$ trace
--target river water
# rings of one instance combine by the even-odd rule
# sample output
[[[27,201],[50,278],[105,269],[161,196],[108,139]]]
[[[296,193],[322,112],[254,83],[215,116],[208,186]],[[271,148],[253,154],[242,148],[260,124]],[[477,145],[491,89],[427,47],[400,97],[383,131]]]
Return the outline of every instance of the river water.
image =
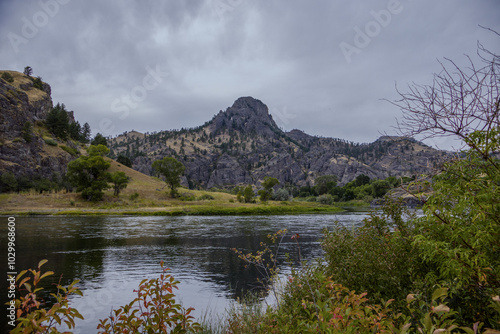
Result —
[[[95,333],[99,319],[107,317],[112,309],[128,303],[135,297],[133,292],[141,280],[158,277],[161,272],[160,261],[164,261],[170,272],[180,282],[177,296],[184,306],[196,308],[194,315],[199,318],[205,317],[210,318],[221,317],[234,301],[248,292],[262,287],[256,282],[260,275],[254,268],[246,266],[231,249],[236,248],[245,252],[257,251],[261,241],[267,241],[267,235],[282,229],[288,230],[279,251],[281,269],[285,272],[289,269],[284,255],[289,252],[291,259],[298,260],[297,243],[291,239],[291,235],[300,234],[299,244],[302,260],[311,260],[321,256],[320,238],[324,229],[331,229],[337,221],[346,226],[359,226],[369,213],[360,211],[335,214],[307,215],[203,217],[118,217],[114,216],[98,217],[16,217],[16,270],[34,268],[41,259],[49,260],[42,268],[56,272],[47,283],[54,284],[61,280],[61,284],[68,284],[79,278],[83,297],[77,296],[71,299],[72,306],[76,307],[86,319],[77,323],[76,333]],[[7,268],[6,244],[7,240],[7,217],[0,217],[3,221],[0,230],[0,239],[2,247],[2,268]],[[2,293],[2,304],[6,302],[7,283],[2,279],[0,286]]]

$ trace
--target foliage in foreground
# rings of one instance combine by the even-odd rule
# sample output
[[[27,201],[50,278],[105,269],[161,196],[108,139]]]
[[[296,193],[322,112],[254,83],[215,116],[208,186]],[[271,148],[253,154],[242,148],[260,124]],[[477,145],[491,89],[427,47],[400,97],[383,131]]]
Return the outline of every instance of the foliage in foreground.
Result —
[[[112,311],[112,314],[108,318],[101,320],[98,326],[99,334],[118,333],[186,333],[199,331],[201,328],[199,324],[194,322],[193,317],[189,314],[195,309],[191,308],[185,309],[175,301],[175,295],[173,290],[176,289],[179,282],[174,279],[174,277],[167,273],[169,269],[163,268],[164,264],[162,260],[161,265],[163,272],[159,278],[141,281],[138,290],[133,290],[138,294],[136,298],[128,304]]]
[[[70,329],[75,328],[75,318],[83,319],[82,315],[75,309],[70,307],[68,297],[72,294],[82,295],[81,291],[75,286],[79,281],[75,281],[66,287],[59,285],[57,287],[57,292],[51,294],[55,301],[52,307],[48,309],[42,307],[45,302],[39,298],[40,291],[44,288],[39,287],[40,281],[44,278],[54,274],[50,271],[42,273],[41,268],[48,260],[40,261],[36,270],[32,269],[24,270],[18,274],[15,280],[19,293],[27,292],[15,301],[17,325],[14,329],[10,331],[11,334],[24,333],[60,333],[55,326],[64,324]]]
[[[339,248],[336,252],[330,253],[326,263],[305,266],[300,270],[293,270],[282,292],[274,291],[273,287],[268,288],[276,295],[278,292],[277,306],[264,309],[253,304],[232,311],[225,324],[223,333],[479,333],[498,334],[500,323],[500,299],[498,295],[491,294],[479,304],[452,308],[450,304],[456,303],[458,293],[451,288],[435,283],[425,287],[425,275],[413,275],[402,272],[391,278],[399,270],[415,270],[412,265],[424,266],[423,262],[411,262],[419,256],[409,256],[414,250],[410,244],[405,250],[403,241],[409,242],[407,232],[394,232],[394,240],[389,236],[382,230],[370,234],[369,230],[383,227],[383,217],[371,216],[380,220],[378,224],[368,221],[365,230],[353,235],[352,231],[338,230],[329,234],[326,242],[334,242]],[[269,276],[263,282],[277,282],[276,264],[277,252],[286,231],[280,231],[270,238],[274,246],[261,244],[262,250],[249,254],[238,252],[241,259],[261,269],[264,274]],[[350,257],[349,272],[338,274],[337,272],[346,258],[346,254],[351,252],[357,247],[361,248]],[[351,285],[360,284],[373,293],[359,292],[338,283],[339,279]],[[336,233],[348,235],[353,239],[345,246],[338,242],[338,238],[331,239],[331,235]],[[388,259],[372,258],[368,251],[377,247],[381,247]],[[471,315],[480,319],[485,314],[489,315],[487,321],[467,322]],[[393,205],[386,209],[386,214],[392,209],[399,208]],[[358,273],[365,271],[367,275],[357,278]],[[366,281],[368,275],[375,275],[375,279]],[[379,298],[394,295],[397,299]],[[332,260],[339,262],[338,266],[332,266]],[[393,212],[395,220],[401,217]],[[325,249],[328,254],[333,249]],[[294,234],[293,239],[297,240],[298,236]]]
[[[191,308],[185,309],[175,300],[174,290],[179,282],[175,280],[161,261],[162,273],[158,278],[141,281],[138,290],[134,290],[138,296],[128,304],[112,311],[109,317],[101,320],[97,328],[99,333],[193,333],[201,330],[201,326],[195,322],[190,314],[195,309]],[[73,294],[83,295],[77,286],[78,280],[65,287],[58,285],[56,293],[50,294],[53,299],[53,307],[45,308],[46,302],[40,296],[40,292],[43,288],[38,287],[41,280],[54,274],[50,271],[42,273],[41,266],[45,264],[48,260],[41,260],[37,269],[24,270],[15,279],[17,290],[21,296],[14,300],[15,306],[16,327],[9,332],[13,334],[44,333],[58,334],[72,333],[68,331],[60,332],[60,328],[65,325],[69,329],[75,329],[75,319],[85,319],[76,309],[69,306],[69,296]]]

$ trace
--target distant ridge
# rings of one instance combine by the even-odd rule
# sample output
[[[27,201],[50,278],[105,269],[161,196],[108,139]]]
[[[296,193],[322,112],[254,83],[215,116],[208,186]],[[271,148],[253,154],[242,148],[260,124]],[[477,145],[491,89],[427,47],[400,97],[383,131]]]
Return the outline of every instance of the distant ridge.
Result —
[[[153,161],[168,156],[174,156],[186,166],[184,184],[193,188],[231,187],[235,185],[250,184],[258,185],[265,176],[277,177],[283,185],[301,186],[314,184],[314,178],[323,175],[337,175],[340,184],[344,184],[363,174],[373,178],[385,178],[389,176],[410,176],[429,172],[438,167],[448,157],[446,152],[434,149],[411,138],[392,136],[383,136],[374,142],[367,144],[351,143],[341,139],[316,137],[295,129],[286,133],[278,127],[270,114],[267,106],[261,101],[252,97],[240,97],[229,108],[216,114],[211,120],[196,128],[171,131],[162,131],[141,136],[126,133],[111,139],[112,156],[125,155],[133,160],[133,168],[146,174],[152,174],[151,165]]]

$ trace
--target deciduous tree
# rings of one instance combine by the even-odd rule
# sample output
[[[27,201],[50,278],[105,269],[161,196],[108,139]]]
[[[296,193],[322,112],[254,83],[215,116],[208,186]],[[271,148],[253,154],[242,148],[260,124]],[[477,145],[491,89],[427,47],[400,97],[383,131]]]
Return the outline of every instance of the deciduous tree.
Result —
[[[278,179],[271,177],[265,177],[263,182],[261,184],[264,189],[259,190],[260,199],[262,202],[266,202],[272,198],[273,191],[273,187],[279,184],[279,183]]]
[[[120,171],[113,172],[115,173],[110,174],[110,181],[113,185],[114,192],[114,196],[118,196],[121,191],[121,190],[126,188],[130,180],[130,179],[124,172]]]
[[[317,177],[314,182],[315,186],[316,193],[319,195],[322,195],[327,193],[333,188],[337,185],[337,176],[335,175],[322,175],[324,176]]]
[[[172,157],[166,157],[161,160],[154,161],[152,166],[156,174],[164,177],[167,184],[170,188],[170,193],[173,198],[177,195],[177,189],[180,185],[180,178],[185,170],[185,166],[174,158]]]
[[[255,193],[251,185],[248,185],[244,188],[243,193],[243,198],[245,203],[250,203],[254,202]]]
[[[83,198],[89,201],[98,201],[102,200],[103,195],[103,190],[110,188],[107,181],[109,178],[109,173],[106,172],[110,166],[110,162],[106,161],[103,156],[110,152],[108,148],[102,145],[95,146],[91,145],[87,150],[88,154],[87,156],[82,156],[68,164],[68,168],[67,177],[70,183],[75,187],[77,192],[81,192]]]

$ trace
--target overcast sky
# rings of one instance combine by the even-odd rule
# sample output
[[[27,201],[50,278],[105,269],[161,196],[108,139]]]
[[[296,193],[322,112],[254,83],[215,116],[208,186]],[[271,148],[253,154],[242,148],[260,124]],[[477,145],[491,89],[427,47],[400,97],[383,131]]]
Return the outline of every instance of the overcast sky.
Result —
[[[500,1],[496,0],[367,0],[361,1],[307,0],[162,0],[100,0],[0,0],[0,69],[21,70],[28,65],[51,86],[54,103],[61,102],[70,110],[74,110],[80,123],[89,122],[94,134],[116,135],[133,129],[142,132],[176,129],[201,125],[219,111],[231,106],[239,96],[252,96],[264,102],[275,120],[284,130],[300,129],[311,135],[341,138],[356,142],[372,142],[385,132],[391,134],[401,111],[382,99],[397,99],[395,84],[404,89],[408,83],[430,84],[434,73],[440,70],[438,60],[448,57],[464,64],[466,54],[475,56],[478,40],[491,50],[498,52],[499,38],[478,25],[500,31]],[[450,142],[440,140],[434,143],[450,149]]]

